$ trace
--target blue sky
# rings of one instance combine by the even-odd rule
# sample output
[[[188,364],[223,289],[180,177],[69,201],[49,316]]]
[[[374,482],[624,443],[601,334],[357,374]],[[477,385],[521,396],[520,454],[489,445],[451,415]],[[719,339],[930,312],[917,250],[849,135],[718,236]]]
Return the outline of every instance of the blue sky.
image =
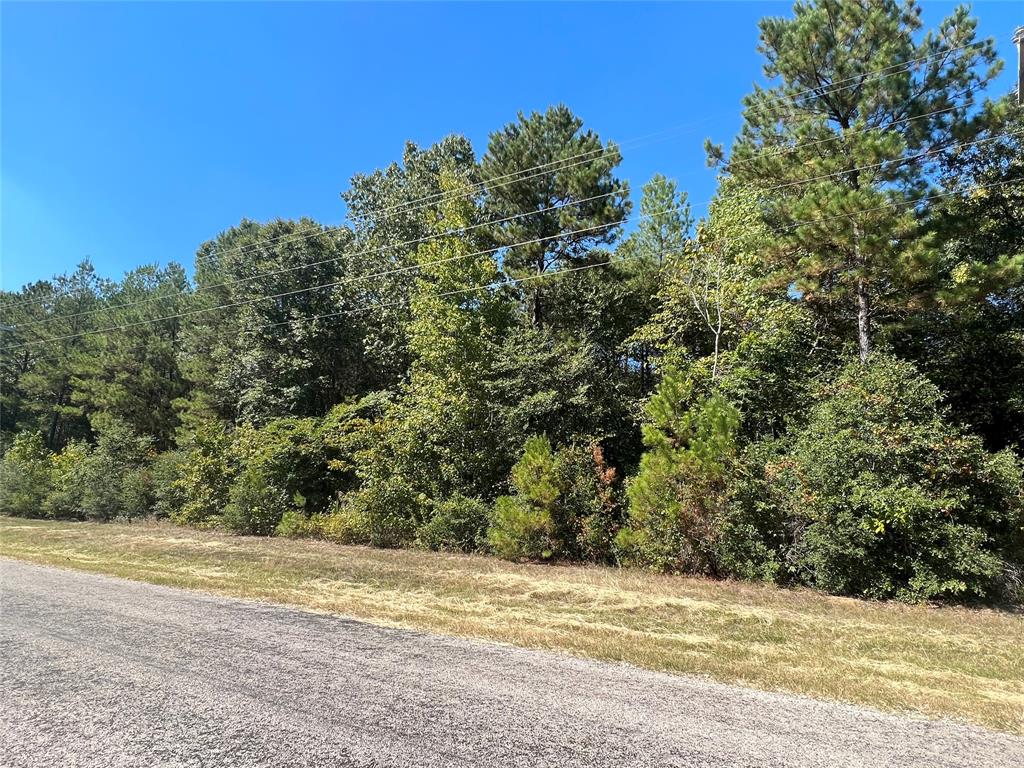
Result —
[[[636,189],[656,171],[675,177],[699,207],[713,192],[714,176],[704,165],[703,138],[727,142],[739,125],[739,101],[760,76],[756,23],[762,15],[787,13],[791,3],[559,4],[491,4],[177,3],[67,4],[0,3],[0,129],[0,285],[7,290],[68,269],[88,255],[103,274],[113,277],[138,264],[174,260],[190,265],[197,245],[245,217],[261,220],[307,215],[333,225],[345,216],[339,195],[352,173],[370,171],[399,158],[407,138],[426,145],[453,131],[467,135],[482,154],[488,133],[525,112],[564,101],[602,136],[625,144],[621,174]],[[1016,62],[1010,34],[1024,19],[1019,2],[976,3],[982,34],[994,36],[1008,64],[996,90],[1011,88]],[[949,2],[925,3],[926,21],[935,22],[954,6]],[[661,139],[633,140],[661,132]]]

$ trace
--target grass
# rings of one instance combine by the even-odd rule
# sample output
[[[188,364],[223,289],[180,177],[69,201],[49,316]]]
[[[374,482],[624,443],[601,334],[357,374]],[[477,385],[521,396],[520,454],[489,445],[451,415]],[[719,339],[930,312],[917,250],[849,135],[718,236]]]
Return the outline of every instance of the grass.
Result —
[[[814,592],[604,568],[510,564],[492,558],[339,546],[324,542],[238,537],[156,524],[61,523],[0,518],[0,556],[226,595],[263,600],[349,616],[376,623],[492,640],[680,673],[691,673],[768,690],[782,690],[898,711],[953,718],[1019,734],[1024,733],[1024,616],[1006,612],[949,607],[910,606],[828,597]]]

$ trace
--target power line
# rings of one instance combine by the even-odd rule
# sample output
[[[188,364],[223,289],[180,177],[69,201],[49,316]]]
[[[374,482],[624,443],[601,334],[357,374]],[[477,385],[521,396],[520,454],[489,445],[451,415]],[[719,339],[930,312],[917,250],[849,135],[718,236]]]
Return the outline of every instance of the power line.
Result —
[[[946,56],[973,47],[981,47],[985,45],[984,40],[959,46],[925,56],[912,59],[877,70],[851,76],[819,87],[806,89],[785,97],[789,99],[797,99],[809,95],[822,95],[851,89],[860,85],[864,82],[863,78],[879,77],[897,73],[898,71],[941,56]],[[430,201],[446,193],[438,192],[380,211],[384,214],[393,209],[402,209],[407,205],[413,205],[425,201]],[[604,151],[604,148],[561,159],[567,160]],[[561,161],[556,160],[544,165],[554,164]],[[504,176],[510,176],[521,171],[516,171]],[[487,181],[478,184],[486,185]],[[480,190],[485,192],[485,186]],[[506,178],[503,176],[496,179]]]
[[[249,305],[264,300],[283,297],[313,290],[334,287],[338,283],[331,283],[282,293],[209,308],[200,308],[179,314],[107,328],[27,342],[2,348],[2,352],[48,343],[107,333],[211,311]],[[914,206],[927,201],[973,191],[1022,182],[1015,179],[975,186],[968,190],[953,190],[907,201],[895,201],[856,212],[800,221],[787,226],[784,230],[793,229],[805,225],[841,219],[854,219],[863,214],[903,205]],[[624,262],[637,257],[628,257],[619,259],[544,273],[523,278],[516,278],[460,290],[464,292],[486,288],[497,285],[515,284],[529,280]],[[256,327],[271,327],[298,321],[306,322],[317,319],[340,316],[373,309],[394,306],[403,306],[404,302],[370,304],[358,308],[291,319]],[[477,255],[483,255],[512,245],[462,255],[415,266],[420,267],[464,259]],[[566,232],[559,235],[527,241],[515,245],[522,245],[564,236]],[[722,238],[707,245],[714,245],[735,241],[741,238]],[[604,224],[579,230],[583,232],[615,225]],[[648,215],[654,217],[676,209],[671,208]]]
[[[781,231],[787,231],[811,224],[816,224],[839,219],[855,219],[860,215],[890,208],[899,205],[916,205],[929,200],[950,196],[976,190],[1024,182],[1024,180],[1013,179],[982,185],[977,185],[968,190],[953,190],[928,196],[915,201],[896,201],[865,209],[852,213],[799,221],[783,227]],[[447,297],[479,290],[496,289],[509,285],[565,274],[583,271],[618,264],[640,258],[639,256],[628,256],[575,267],[530,275],[519,278],[511,278],[433,295],[437,298]],[[382,304],[373,304],[332,313],[327,313],[264,324],[242,331],[247,332],[286,325],[299,321],[303,322],[346,315],[369,310],[397,306],[403,306],[405,302],[391,302]],[[701,246],[704,249],[742,240],[740,236],[721,238]],[[670,254],[680,254],[686,251],[686,246],[666,250]]]
[[[500,246],[473,253],[427,263],[411,265],[364,276],[357,276],[337,281],[274,294],[254,297],[245,300],[209,307],[202,307],[162,317],[139,321],[127,325],[88,331],[62,336],[32,340],[3,348],[6,350],[65,340],[174,319],[225,309],[251,305],[260,301],[283,298],[316,290],[338,287],[350,283],[399,273],[472,256],[498,252],[503,249],[535,244],[575,234],[585,234],[616,227],[630,219],[563,232],[553,235]],[[906,161],[906,157],[891,160],[791,182],[758,190],[762,193],[848,174],[854,171],[865,170],[892,162]],[[958,147],[975,145],[1000,138],[1004,133],[980,140],[954,145]],[[639,216],[637,220],[659,216],[674,210],[667,210]],[[943,148],[923,153],[919,156],[936,154],[947,149]],[[1006,132],[1005,135],[1017,135],[1017,132]]]
[[[613,196],[618,192],[613,191],[574,201],[568,201],[536,210],[513,215],[494,221],[480,223],[389,245],[280,269],[221,283],[201,287],[190,294],[185,292],[149,297],[135,301],[85,311],[57,317],[51,317],[22,324],[21,327],[33,327],[59,321],[113,311],[187,295],[194,295],[203,290],[210,291],[255,280],[306,269],[351,258],[424,243],[435,239],[507,222],[533,215]],[[778,190],[844,175],[856,171],[869,170],[898,162],[908,162],[958,147],[964,147],[989,142],[1005,136],[1016,136],[1017,132],[1006,132],[976,140],[934,149],[909,156],[889,159],[876,163],[784,183],[761,189],[761,193]],[[416,269],[418,265],[412,265],[368,276],[357,276],[348,280],[328,284],[322,287],[333,287],[348,282],[399,273]],[[529,242],[503,246],[497,246],[494,250],[534,243]],[[628,218],[619,223],[629,222]],[[315,286],[307,290],[316,290]]]
[[[868,80],[891,75],[920,63],[936,58],[948,56],[963,50],[986,45],[988,41],[979,41],[951,48],[888,66],[881,69],[854,75],[819,87],[807,89],[785,97],[791,99],[813,94],[820,96],[833,92],[838,92],[859,86]],[[206,258],[220,257],[234,252],[243,253],[250,249],[262,248],[279,241],[290,241],[347,228],[346,224],[331,226],[318,226],[305,233],[291,233],[240,246],[224,251],[216,251],[214,255]],[[491,180],[478,182],[476,186],[482,191],[520,182],[551,171],[546,171],[493,186],[493,181],[513,176],[532,170],[548,167],[563,162],[607,151],[606,146],[600,148],[512,172]],[[452,193],[440,192],[382,210],[381,214],[396,208],[410,211],[424,208],[434,203],[428,202]],[[55,293],[50,296],[13,302],[18,306],[49,301]],[[640,142],[650,136],[657,136],[664,131],[653,133],[624,142],[621,146]],[[687,127],[707,122],[707,118],[680,126]],[[571,167],[590,161],[585,160],[565,167]],[[196,265],[201,260],[197,254]],[[255,276],[251,280],[262,276]]]
[[[819,96],[840,92],[859,86],[865,81],[891,75],[919,63],[942,56],[946,56],[968,48],[983,46],[985,42],[975,42],[916,58],[877,70],[849,77],[818,88],[807,89],[786,97],[788,99],[795,99],[806,95],[815,94]],[[545,170],[520,178],[514,178],[498,184],[493,183],[494,179],[477,182],[477,194],[544,175],[551,172],[549,166],[571,160],[577,160],[557,170],[564,170],[593,161],[587,156],[608,151],[606,146],[597,149],[508,173],[496,179],[499,180],[541,168]],[[410,212],[423,209],[439,203],[448,195],[463,194],[441,191],[391,208],[401,208],[400,212]],[[262,247],[264,243],[274,242],[274,237],[258,244],[249,244],[239,247],[243,253],[245,249]],[[684,127],[707,122],[708,117],[695,123],[684,124]],[[294,236],[282,235],[281,238],[290,241]],[[336,225],[333,229],[345,228],[347,224]],[[633,139],[634,144],[641,139]],[[232,253],[232,249],[222,253]],[[631,143],[627,140],[622,146]]]

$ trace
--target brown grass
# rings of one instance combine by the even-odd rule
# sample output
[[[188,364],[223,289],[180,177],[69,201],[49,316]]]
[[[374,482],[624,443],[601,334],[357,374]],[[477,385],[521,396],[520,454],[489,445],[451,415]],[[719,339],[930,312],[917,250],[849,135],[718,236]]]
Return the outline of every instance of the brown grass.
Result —
[[[506,642],[674,672],[708,675],[718,680],[936,716],[945,716],[1024,734],[1024,616],[998,611],[876,603],[829,597],[813,592],[594,567],[517,565],[482,557],[348,547],[321,542],[236,537],[162,525],[61,523],[0,518],[0,556],[221,594],[294,605],[384,624]]]

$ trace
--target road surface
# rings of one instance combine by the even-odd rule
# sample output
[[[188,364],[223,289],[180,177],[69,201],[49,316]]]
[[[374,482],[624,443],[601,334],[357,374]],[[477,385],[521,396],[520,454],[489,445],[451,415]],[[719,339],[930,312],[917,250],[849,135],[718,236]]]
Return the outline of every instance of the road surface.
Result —
[[[37,767],[296,766],[530,766],[637,766],[986,766],[1024,766],[1024,739],[955,724],[897,717],[862,709],[546,653],[394,629],[275,606],[0,560],[0,764],[7,768]]]

